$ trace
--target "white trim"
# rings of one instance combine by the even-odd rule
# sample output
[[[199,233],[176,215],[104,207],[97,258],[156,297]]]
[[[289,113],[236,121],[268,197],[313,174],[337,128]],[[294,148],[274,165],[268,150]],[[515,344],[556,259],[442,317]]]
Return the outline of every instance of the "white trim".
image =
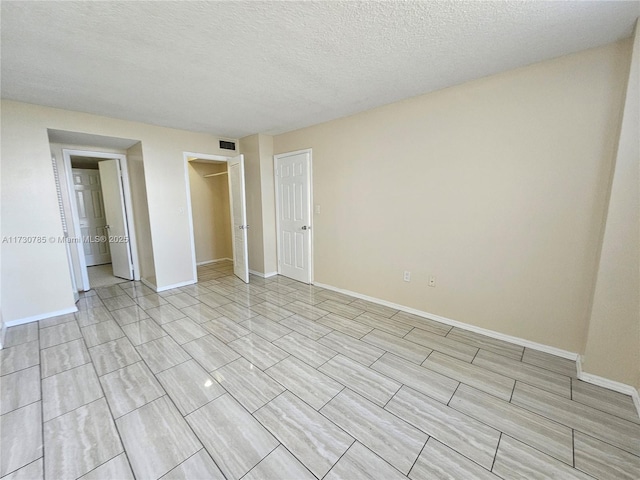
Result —
[[[214,161],[223,161],[228,163],[233,157],[227,156],[208,154],[203,154],[191,152],[183,152],[184,164],[184,174],[186,190],[187,210],[189,226],[190,242],[191,246],[192,268],[193,283],[197,283],[197,266],[199,265],[196,261],[195,236],[194,231],[190,183],[189,174],[189,162],[193,159],[198,159]],[[230,191],[228,195],[232,195]]]
[[[69,308],[57,311],[45,313],[23,318],[5,322],[6,327],[11,327],[33,322],[54,317],[76,312],[78,311],[78,307],[74,306]]]
[[[7,326],[2,317],[2,313],[0,310],[0,323],[2,326],[0,330],[0,351],[5,343],[5,342]]]
[[[220,259],[216,259],[199,262],[196,263],[197,266],[201,266],[216,263],[218,263],[222,261],[234,261],[230,258],[218,258]]]
[[[142,284],[150,288],[156,292],[158,291],[156,285],[152,283],[148,280],[144,278],[141,278],[140,280]]]
[[[172,289],[177,288],[184,286],[191,285],[197,283],[197,281],[192,280],[188,280],[186,281],[166,286],[160,287],[156,287],[156,292],[161,292]]]
[[[529,348],[575,361],[579,357],[577,353],[572,352],[521,338],[504,334],[491,330],[479,327],[462,322],[419,310],[361,294],[347,290],[316,282],[314,285],[375,303],[433,320],[449,325],[488,336],[492,338],[505,341]]]
[[[309,284],[314,284],[314,240],[315,228],[313,200],[313,171],[312,148],[300,150],[273,155],[274,167],[274,183],[276,199],[276,242],[277,264],[277,274],[282,275],[280,256],[280,247],[281,243],[280,232],[280,204],[278,196],[279,187],[278,164],[278,160],[301,154],[308,154],[309,161],[308,170],[309,177],[308,196],[309,222],[311,226],[310,232],[309,259]]]
[[[274,272],[262,273],[257,271],[251,270],[249,270],[249,273],[260,277],[263,278],[269,278],[278,275],[278,272]]]

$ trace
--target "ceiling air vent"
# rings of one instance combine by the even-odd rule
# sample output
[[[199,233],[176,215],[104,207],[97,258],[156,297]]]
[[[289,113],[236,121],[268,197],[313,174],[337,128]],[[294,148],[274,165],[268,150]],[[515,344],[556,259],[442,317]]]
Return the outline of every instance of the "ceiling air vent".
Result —
[[[221,149],[233,150],[237,149],[235,147],[235,142],[220,140],[219,143]]]

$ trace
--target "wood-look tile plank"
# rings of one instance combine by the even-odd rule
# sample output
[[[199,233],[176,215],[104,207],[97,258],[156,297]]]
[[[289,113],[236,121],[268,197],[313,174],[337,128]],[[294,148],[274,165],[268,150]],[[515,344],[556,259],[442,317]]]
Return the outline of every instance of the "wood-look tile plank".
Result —
[[[73,340],[77,339],[82,337],[77,321],[73,321],[54,326],[40,329],[40,348],[43,349]]]
[[[470,363],[476,355],[479,349],[438,334],[417,328],[415,328],[404,337],[405,339],[439,352]]]
[[[595,385],[582,381],[573,379],[572,382],[572,400],[625,419],[632,422],[640,424],[640,417],[631,396],[620,393]]]
[[[250,412],[254,412],[261,407],[283,392],[284,388],[281,385],[244,358],[240,358],[213,372],[212,376],[241,404]]]
[[[333,331],[317,341],[320,343],[350,358],[367,366],[369,366],[384,354],[384,350],[339,332]]]
[[[490,394],[502,399],[509,402],[515,384],[515,380],[466,362],[462,361],[438,352],[433,352],[422,365],[429,369]]]
[[[285,326],[314,340],[318,340],[332,331],[330,328],[296,314],[286,318],[279,322],[280,324]]]
[[[576,468],[587,473],[595,478],[629,480],[636,480],[640,478],[640,457],[632,454],[578,431],[574,432],[575,464]]]
[[[321,413],[356,439],[406,475],[413,465],[428,438],[426,434],[392,414],[348,389],[345,389],[321,409]]]
[[[273,342],[278,347],[313,367],[317,368],[337,354],[337,352],[317,342],[298,332],[294,332]]]
[[[523,383],[517,382],[513,394],[512,403],[544,416],[562,424],[607,442],[640,457],[640,425],[633,423],[612,415]]]
[[[278,446],[277,440],[254,418],[237,402],[230,395],[225,394],[187,416],[187,420],[193,429],[204,444],[208,452],[228,479],[239,479],[256,465],[273,450]]]
[[[121,296],[119,295],[104,299],[103,297],[102,301],[103,303],[107,309],[107,310],[112,311],[117,309],[124,308],[132,306],[136,304],[132,298],[128,294],[127,296],[123,291]]]
[[[108,320],[91,325],[81,328],[82,334],[88,347],[92,347],[103,343],[117,339],[125,336],[125,334],[118,324],[113,320]]]
[[[116,420],[117,425],[134,473],[137,478],[151,478],[156,479],[168,472],[198,451],[202,446],[183,418],[167,397],[163,396],[139,408]]]
[[[433,438],[430,438],[408,476],[413,480],[449,480],[460,479],[489,480],[499,480],[499,477],[475,463],[459,453]]]
[[[240,323],[241,326],[262,337],[268,341],[272,342],[292,332],[292,330],[283,325],[280,324],[260,315],[257,315],[248,320]]]
[[[137,350],[154,374],[156,374],[174,366],[185,362],[191,358],[170,336],[166,336],[143,344],[137,347]]]
[[[104,321],[112,320],[115,318],[106,307],[102,306],[98,306],[98,307],[86,309],[87,310],[78,311],[75,315],[77,320],[80,327],[83,327],[100,323]]]
[[[343,385],[333,380],[328,376],[294,357],[288,357],[266,370],[266,373],[286,388],[317,410],[323,406],[343,388]]]
[[[86,364],[46,378],[42,380],[43,416],[43,421],[47,421],[91,402],[103,396],[98,378],[91,364]]]
[[[103,375],[141,360],[141,358],[127,337],[123,337],[116,340],[109,342],[90,348],[89,353],[99,376]]]
[[[254,416],[318,478],[322,478],[332,467],[352,443],[353,439],[332,423],[290,392],[285,392],[256,412]]]
[[[41,399],[40,388],[40,370],[38,365],[25,369],[0,377],[0,413],[1,415],[35,402]]]
[[[509,436],[502,435],[493,469],[495,473],[503,478],[536,479],[557,479],[590,480],[589,476]]]
[[[113,311],[111,314],[118,324],[122,326],[139,321],[145,319],[149,317],[145,311],[137,305]]]
[[[4,348],[0,350],[0,374],[4,375],[15,372],[19,370],[31,367],[40,363],[40,359],[39,340],[34,340],[36,341],[29,342],[14,346],[15,347]]]
[[[492,338],[484,335],[455,327],[446,336],[453,340],[470,345],[479,349],[485,350],[517,360],[521,360],[525,348],[502,340]]]
[[[41,351],[41,368],[42,378],[47,377],[92,361],[82,338],[69,342],[45,349]]]
[[[7,328],[4,345],[3,348],[7,348],[33,341],[38,340],[38,335],[39,329],[38,322],[32,322]]]
[[[190,360],[163,371],[156,376],[177,407],[183,415],[187,415],[214,399],[222,395],[226,392],[214,377],[214,376],[208,373],[193,360]]]
[[[121,453],[121,454],[104,463],[98,467],[79,478],[79,480],[102,480],[106,479],[129,480],[135,480],[125,453]]]
[[[447,403],[451,398],[458,386],[459,382],[435,372],[407,361],[389,353],[387,353],[373,364],[371,368],[387,376],[443,403]]]
[[[161,478],[163,480],[226,480],[223,474],[217,466],[205,449],[203,448],[195,454],[173,469]]]
[[[180,309],[188,307],[200,303],[200,301],[192,296],[185,292],[180,292],[164,297],[166,301],[174,306],[175,308]]]
[[[493,463],[500,436],[499,431],[458,411],[405,386],[404,385],[384,408],[389,411],[472,460],[489,470]]]
[[[201,324],[203,328],[216,337],[226,343],[233,341],[243,336],[247,335],[252,332],[238,323],[231,320],[225,317],[218,317],[220,318],[213,319]]]
[[[192,320],[186,317],[167,323],[163,324],[163,328],[174,340],[180,344],[183,344],[204,336],[210,333]]]
[[[399,337],[403,337],[414,328],[410,325],[370,312],[365,312],[354,319],[354,321],[374,328],[378,330],[381,330]]]
[[[240,355],[225,344],[211,335],[197,339],[182,346],[195,360],[199,362],[202,367],[209,372],[217,369],[241,357]]]
[[[577,378],[577,370],[576,361],[554,355],[529,348],[525,348],[522,358],[522,362],[540,367],[570,377]]]
[[[452,327],[425,317],[420,316],[401,311],[392,317],[392,319],[432,333],[437,335],[444,336],[452,329]]]
[[[163,298],[159,295],[155,293],[146,295],[135,298],[135,302],[143,309],[145,310],[161,306],[162,305],[166,305],[168,302]]]
[[[258,314],[252,311],[250,307],[246,307],[232,302],[228,299],[230,303],[224,304],[216,308],[219,313],[228,318],[239,323],[249,319]]]
[[[362,337],[362,341],[373,345],[414,363],[421,364],[431,354],[432,350],[423,346],[414,343],[381,330],[373,330],[372,332]]]
[[[137,346],[150,341],[168,335],[153,319],[149,318],[123,326],[122,329],[133,345]]]
[[[355,307],[380,316],[389,318],[398,313],[399,311],[396,309],[361,299],[355,299],[350,305]]]
[[[43,456],[42,422],[41,411],[41,402],[35,402],[0,416],[0,478],[30,463]]]
[[[318,323],[322,324],[330,328],[355,338],[360,339],[365,335],[373,330],[373,328],[369,326],[356,322],[351,319],[340,316],[334,313],[331,313],[318,320]]]
[[[146,309],[145,312],[159,324],[162,325],[185,317],[185,314],[170,304],[166,304],[158,307]]]
[[[491,352],[480,350],[472,363],[477,366],[540,388],[562,396],[566,398],[570,398],[571,392],[571,378],[536,366],[531,365],[500,355]]]
[[[77,478],[90,471],[123,452],[123,448],[105,399],[101,398],[97,400],[51,420],[44,424],[44,442],[46,454],[44,458],[44,464],[45,478],[52,479]]]
[[[339,354],[320,367],[319,370],[371,401],[383,407],[400,388],[401,384],[349,358]]]
[[[43,459],[39,458],[25,466],[3,477],[2,476],[3,480],[44,480],[44,472]]]
[[[314,480],[317,478],[303,465],[284,447],[281,445],[274,450],[249,472],[243,478],[243,480],[280,480],[284,479],[299,480]]]
[[[315,321],[329,313],[330,312],[297,300],[293,302],[286,305],[287,310],[289,310],[307,319]]]
[[[572,429],[525,409],[498,399],[498,398],[462,384],[457,390],[449,404],[453,408],[474,418],[488,425],[570,465],[573,465]]]
[[[202,324],[211,320],[218,318],[223,315],[212,307],[203,303],[198,304],[194,305],[181,309],[182,312],[197,323]]]
[[[265,340],[261,337],[253,333],[230,342],[228,345],[230,347],[261,369],[266,369],[288,356],[288,354],[273,344]]]
[[[269,302],[265,301],[251,307],[252,311],[260,315],[273,321],[278,322],[294,314],[294,312],[290,311],[283,307]]]
[[[327,300],[319,304],[315,307],[328,311],[340,317],[349,319],[353,319],[365,312],[365,311],[354,306],[335,301],[336,300]]]
[[[363,479],[406,480],[406,476],[402,475],[400,472],[359,442],[357,440],[334,466],[331,470],[324,478],[324,480],[342,480]]]
[[[113,415],[116,419],[164,395],[164,391],[147,366],[142,362],[138,362],[100,377],[100,381]]]

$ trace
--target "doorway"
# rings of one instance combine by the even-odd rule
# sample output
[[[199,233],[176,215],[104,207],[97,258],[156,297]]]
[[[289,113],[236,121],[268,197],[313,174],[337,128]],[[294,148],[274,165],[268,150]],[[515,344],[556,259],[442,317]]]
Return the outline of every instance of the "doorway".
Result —
[[[76,279],[79,290],[87,291],[92,288],[108,286],[127,281],[139,279],[139,272],[136,276],[137,255],[126,155],[78,150],[62,149],[63,157],[67,178],[67,184],[75,236],[70,238],[70,244],[76,248],[80,278]]]
[[[312,283],[313,275],[312,252],[313,240],[311,220],[312,188],[311,176],[312,172],[312,151],[308,149],[274,156],[275,187],[276,193],[276,215],[278,270],[279,274],[308,284]]]
[[[248,258],[248,245],[247,236],[249,227],[246,223],[246,208],[244,174],[244,156],[230,157],[189,153],[185,153],[185,179],[188,192],[188,209],[190,224],[194,281],[198,280],[198,266],[222,263],[233,265],[233,273],[246,283],[249,283]]]

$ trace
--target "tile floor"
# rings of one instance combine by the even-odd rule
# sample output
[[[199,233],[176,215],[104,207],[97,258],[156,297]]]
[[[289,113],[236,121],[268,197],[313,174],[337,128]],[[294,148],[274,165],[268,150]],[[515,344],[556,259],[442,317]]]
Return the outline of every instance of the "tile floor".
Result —
[[[136,281],[90,291],[79,301],[79,312],[8,329],[7,346],[1,353],[1,437],[0,476],[4,479],[257,479],[465,479],[559,478],[640,479],[640,421],[630,398],[577,380],[572,362],[285,278],[253,278],[248,286],[233,276],[228,262],[200,268],[198,284],[156,294]]]

